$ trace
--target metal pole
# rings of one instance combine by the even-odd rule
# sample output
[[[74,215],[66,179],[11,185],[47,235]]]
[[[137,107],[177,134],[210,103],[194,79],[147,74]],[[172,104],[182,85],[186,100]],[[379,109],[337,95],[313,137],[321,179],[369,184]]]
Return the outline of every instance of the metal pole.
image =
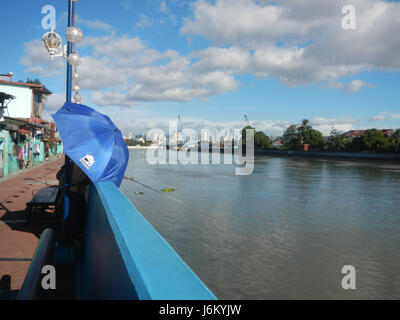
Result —
[[[71,98],[72,92],[71,94],[72,82],[72,65],[70,65],[67,60],[67,70],[66,91],[66,99],[67,103],[71,103]],[[72,27],[74,23],[73,18],[75,10],[75,1],[69,0],[68,0],[68,27]],[[73,45],[70,41],[67,44],[67,57],[73,50]]]
[[[67,233],[68,232],[66,226],[66,221],[69,215],[70,205],[70,195],[69,188],[70,180],[71,162],[68,156],[65,154],[65,166],[64,170],[65,174],[65,185],[64,208],[64,220],[63,224],[64,236],[64,240],[68,241],[69,237]],[[67,66],[66,89],[66,102],[69,103],[71,102],[72,74],[72,66],[67,62]],[[75,2],[71,0],[68,0],[68,27],[73,26],[73,17],[75,9]],[[72,54],[72,43],[68,41],[67,48],[67,58],[71,52]]]

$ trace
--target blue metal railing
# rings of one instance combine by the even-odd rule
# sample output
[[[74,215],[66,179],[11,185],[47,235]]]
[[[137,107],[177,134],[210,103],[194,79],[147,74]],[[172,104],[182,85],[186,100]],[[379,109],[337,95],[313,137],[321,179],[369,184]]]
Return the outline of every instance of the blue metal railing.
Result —
[[[151,300],[216,300],[214,295],[162,237],[119,190],[112,182],[103,182],[91,186],[83,252],[77,266],[77,287],[76,298],[81,299],[128,299]]]
[[[22,287],[18,295],[17,300],[36,300],[41,299],[42,291],[41,281],[42,281],[42,267],[48,264],[52,264],[53,257],[54,253],[55,242],[54,231],[50,229],[46,229],[42,234],[38,245],[26,276]]]

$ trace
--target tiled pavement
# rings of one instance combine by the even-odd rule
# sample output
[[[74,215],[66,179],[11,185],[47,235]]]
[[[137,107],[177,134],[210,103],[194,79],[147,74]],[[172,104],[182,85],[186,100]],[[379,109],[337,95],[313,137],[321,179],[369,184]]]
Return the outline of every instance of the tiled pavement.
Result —
[[[56,174],[63,164],[65,159],[61,158],[57,160],[54,160],[39,167],[22,173],[6,180],[0,180],[0,279],[11,279],[11,290],[19,290],[21,287],[30,263],[29,261],[1,261],[1,259],[31,259],[39,241],[38,237],[43,229],[43,225],[39,229],[34,227],[30,229],[26,228],[26,219],[25,208],[26,204],[37,190],[52,185],[57,185]]]

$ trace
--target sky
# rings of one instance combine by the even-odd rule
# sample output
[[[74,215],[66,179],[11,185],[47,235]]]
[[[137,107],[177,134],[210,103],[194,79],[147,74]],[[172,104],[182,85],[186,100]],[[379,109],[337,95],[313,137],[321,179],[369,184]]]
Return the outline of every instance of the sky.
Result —
[[[143,133],[150,129],[160,128],[167,132],[168,121],[182,117],[184,127],[199,130],[203,128],[240,128],[246,125],[244,115],[248,116],[251,125],[272,136],[280,136],[290,124],[298,124],[305,118],[310,120],[313,127],[328,135],[333,127],[341,131],[371,128],[400,128],[400,37],[396,36],[400,26],[400,3],[395,1],[359,0],[302,1],[294,0],[269,1],[257,0],[195,0],[191,1],[169,0],[81,0],[76,3],[77,24],[85,36],[77,48],[82,61],[77,70],[81,77],[79,84],[84,104],[110,116],[126,135]],[[59,58],[51,61],[41,42],[42,35],[49,30],[42,29],[42,8],[49,4],[56,8],[56,31],[64,38],[67,20],[67,0],[16,0],[0,2],[1,13],[0,30],[2,42],[0,73],[14,72],[14,81],[37,77],[54,93],[45,104],[47,118],[65,103],[65,59]],[[342,11],[345,5],[351,5],[354,11]]]

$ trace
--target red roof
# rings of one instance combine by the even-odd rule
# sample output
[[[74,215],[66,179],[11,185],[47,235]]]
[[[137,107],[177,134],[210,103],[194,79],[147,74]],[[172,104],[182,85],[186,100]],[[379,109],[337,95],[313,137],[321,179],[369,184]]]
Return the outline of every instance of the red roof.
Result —
[[[384,129],[380,130],[382,131],[385,136],[386,134],[386,136],[391,134],[395,132],[394,129]]]
[[[362,136],[365,132],[367,130],[352,130],[345,133],[343,134],[347,137],[358,137]],[[381,131],[384,135],[388,136],[388,135],[393,133],[395,131],[392,129],[382,129],[378,130]]]
[[[18,86],[27,86],[27,87],[40,89],[42,90],[44,94],[51,94],[53,93],[49,90],[43,85],[31,83],[17,82],[12,81],[0,80],[0,84],[8,84]]]
[[[18,82],[2,80],[0,80],[0,83],[16,85],[23,86],[35,87],[40,88],[42,87],[42,85],[30,83]]]
[[[363,133],[364,135],[365,130],[353,130],[346,132],[344,135],[347,137],[358,137],[362,135]]]

